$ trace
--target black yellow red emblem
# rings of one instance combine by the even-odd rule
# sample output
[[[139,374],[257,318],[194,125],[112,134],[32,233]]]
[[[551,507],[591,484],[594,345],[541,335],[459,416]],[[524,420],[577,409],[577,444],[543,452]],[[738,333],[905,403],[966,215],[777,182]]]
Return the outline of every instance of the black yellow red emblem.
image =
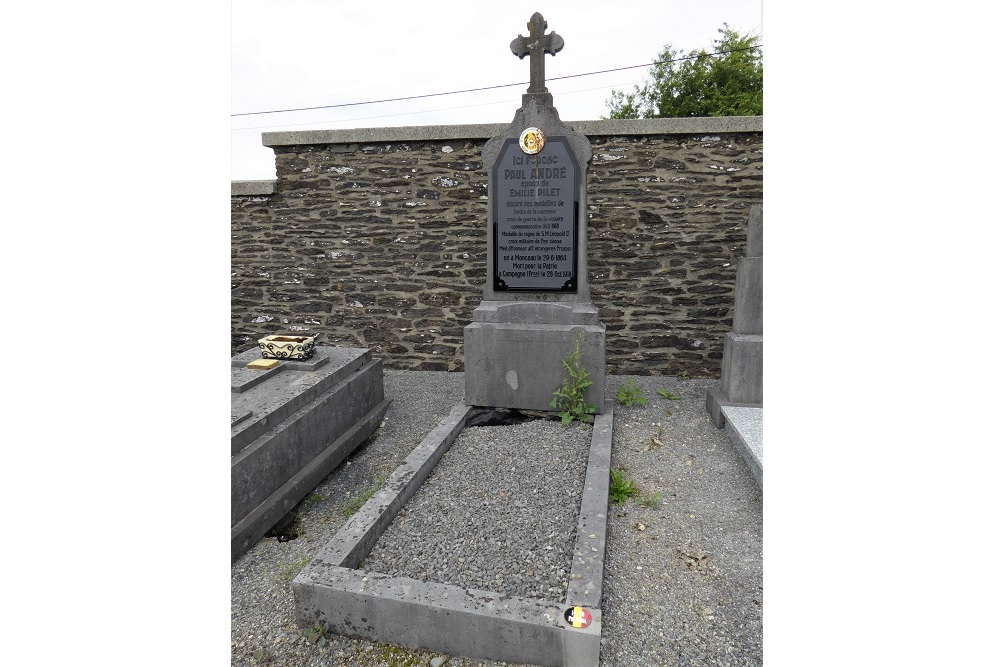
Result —
[[[575,606],[567,609],[564,613],[565,621],[575,628],[585,628],[592,622],[592,614],[585,608],[579,606]]]

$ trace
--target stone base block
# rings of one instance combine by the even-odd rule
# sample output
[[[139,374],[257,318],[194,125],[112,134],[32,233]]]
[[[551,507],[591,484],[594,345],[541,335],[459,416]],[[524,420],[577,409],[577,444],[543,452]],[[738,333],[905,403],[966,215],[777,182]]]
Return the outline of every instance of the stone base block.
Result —
[[[235,356],[232,363],[231,440],[231,527],[232,560],[237,560],[378,427],[390,403],[384,396],[382,360],[372,359],[370,350],[319,346],[310,360],[280,361],[277,367],[266,370],[250,370],[245,365],[261,356],[258,348]]]
[[[762,405],[763,399],[763,335],[747,335],[731,332],[726,334],[724,341],[723,358],[720,387],[728,402],[734,404]]]
[[[567,375],[562,364],[581,335],[580,364],[589,374],[588,379],[593,383],[585,392],[585,401],[597,406],[597,414],[605,413],[605,328],[603,324],[580,325],[497,322],[473,322],[464,329],[465,381],[465,401],[468,405],[552,411],[550,402]]]

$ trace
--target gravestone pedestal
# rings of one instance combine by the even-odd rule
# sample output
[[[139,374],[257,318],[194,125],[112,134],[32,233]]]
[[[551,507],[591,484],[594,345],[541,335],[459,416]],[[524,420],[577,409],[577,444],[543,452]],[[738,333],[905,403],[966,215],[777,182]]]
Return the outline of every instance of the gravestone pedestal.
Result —
[[[714,424],[720,429],[727,425],[721,406],[761,408],[763,397],[763,343],[762,334],[763,322],[762,205],[751,206],[748,218],[747,256],[739,260],[736,279],[733,330],[726,334],[723,344],[723,357],[720,386],[708,389],[706,405]]]
[[[465,379],[465,402],[469,405],[552,411],[551,400],[567,375],[561,364],[580,340],[580,362],[592,384],[583,397],[600,414],[605,413],[605,329],[591,300],[587,271],[586,169],[593,153],[588,138],[561,122],[548,92],[530,92],[522,96],[522,104],[512,123],[483,147],[483,161],[488,171],[490,188],[487,227],[487,277],[483,299],[464,332]]]
[[[587,370],[592,384],[586,391],[584,401],[597,406],[597,414],[604,414],[605,376],[605,326],[598,321],[596,308],[589,304],[570,304],[535,302],[484,301],[473,314],[473,322],[465,328],[465,403],[471,405],[540,410],[551,410],[550,403],[565,374],[561,362],[580,339],[580,365]]]

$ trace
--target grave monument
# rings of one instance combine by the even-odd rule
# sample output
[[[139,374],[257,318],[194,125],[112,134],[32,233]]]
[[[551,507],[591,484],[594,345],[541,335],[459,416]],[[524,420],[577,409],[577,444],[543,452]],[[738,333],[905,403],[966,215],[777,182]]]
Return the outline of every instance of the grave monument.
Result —
[[[487,276],[483,300],[473,313],[473,321],[464,329],[465,401],[467,405],[542,410],[551,410],[550,403],[564,376],[563,361],[579,340],[581,366],[586,369],[593,384],[587,389],[584,400],[604,413],[605,375],[605,329],[591,300],[587,271],[587,168],[593,153],[588,139],[561,121],[544,79],[544,57],[562,50],[565,41],[554,32],[546,34],[547,23],[537,11],[528,22],[528,37],[520,35],[509,44],[514,56],[530,58],[530,84],[512,123],[485,144],[482,156],[488,174],[489,196],[487,219]]]
[[[560,122],[544,85],[542,56],[562,49],[563,40],[553,33],[545,36],[545,20],[536,12],[529,23],[529,38],[519,37],[510,45],[516,56],[531,55],[532,81],[513,123],[484,147],[484,161],[491,176],[486,297],[466,331],[466,397],[425,438],[292,582],[298,623],[303,627],[323,626],[327,632],[490,660],[567,667],[598,667],[604,614],[601,610],[614,411],[604,410],[605,374],[605,330],[589,297],[586,269],[586,169],[591,153],[589,141]],[[582,360],[595,382],[585,399],[599,408],[590,433],[590,447],[566,591],[551,588],[552,598],[525,597],[369,570],[367,559],[382,536],[446,454],[465,427],[473,425],[478,406],[546,409],[563,376],[562,362],[578,339]]]
[[[723,343],[723,356],[720,385],[709,389],[706,400],[706,407],[714,424],[721,429],[726,425],[722,407],[729,406],[752,408],[762,408],[763,396],[763,270],[762,205],[757,204],[750,207],[748,218],[747,255],[739,260],[736,277],[733,328],[725,337]]]

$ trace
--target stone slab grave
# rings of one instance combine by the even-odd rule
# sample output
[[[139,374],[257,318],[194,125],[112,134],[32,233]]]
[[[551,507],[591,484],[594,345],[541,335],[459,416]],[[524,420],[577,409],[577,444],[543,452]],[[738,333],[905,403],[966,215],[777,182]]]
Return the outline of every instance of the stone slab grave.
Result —
[[[746,463],[759,488],[763,489],[763,465],[762,408],[741,407],[733,406],[721,406],[726,428],[727,436]]]
[[[548,411],[563,372],[562,361],[579,340],[581,361],[593,383],[585,392],[585,400],[603,414],[605,391],[605,329],[591,300],[587,266],[587,168],[593,152],[588,138],[562,123],[544,81],[544,56],[562,50],[565,41],[555,33],[545,34],[545,21],[537,12],[528,23],[529,37],[518,36],[509,47],[520,58],[530,56],[530,85],[511,124],[484,144],[483,161],[488,173],[489,199],[487,218],[487,277],[482,301],[473,313],[473,322],[464,328],[466,403],[472,405]]]
[[[292,582],[298,623],[304,627],[322,626],[328,632],[381,642],[434,650],[456,655],[518,663],[583,667],[598,666],[602,621],[601,608],[613,421],[611,413],[596,416],[592,430],[584,486],[581,498],[568,587],[562,599],[527,598],[368,571],[359,567],[384,533],[458,437],[477,408],[458,404],[425,438],[367,502],[317,554]]]
[[[297,620],[304,627],[322,626],[327,632],[477,658],[529,664],[583,667],[598,665],[602,622],[601,608],[613,416],[605,404],[605,330],[590,299],[586,265],[586,166],[591,156],[589,140],[561,123],[544,83],[544,53],[554,54],[563,47],[563,39],[554,33],[545,34],[546,21],[536,12],[528,23],[529,36],[515,38],[510,49],[520,58],[531,55],[531,84],[511,125],[484,146],[483,160],[490,174],[487,277],[484,299],[465,332],[465,398],[425,438],[367,502],[293,580]],[[581,361],[593,382],[584,399],[598,408],[591,431],[565,594],[532,598],[366,570],[363,564],[380,539],[463,432],[487,408],[551,411],[550,402],[566,374],[561,362],[579,340]],[[531,452],[532,441],[522,443]]]
[[[232,357],[231,432],[231,555],[233,562],[251,547],[378,427],[391,401],[384,396],[382,360],[373,358],[369,349],[317,346],[311,358],[299,360],[278,360],[274,367],[260,370],[246,366],[262,359],[261,349],[252,349]]]

